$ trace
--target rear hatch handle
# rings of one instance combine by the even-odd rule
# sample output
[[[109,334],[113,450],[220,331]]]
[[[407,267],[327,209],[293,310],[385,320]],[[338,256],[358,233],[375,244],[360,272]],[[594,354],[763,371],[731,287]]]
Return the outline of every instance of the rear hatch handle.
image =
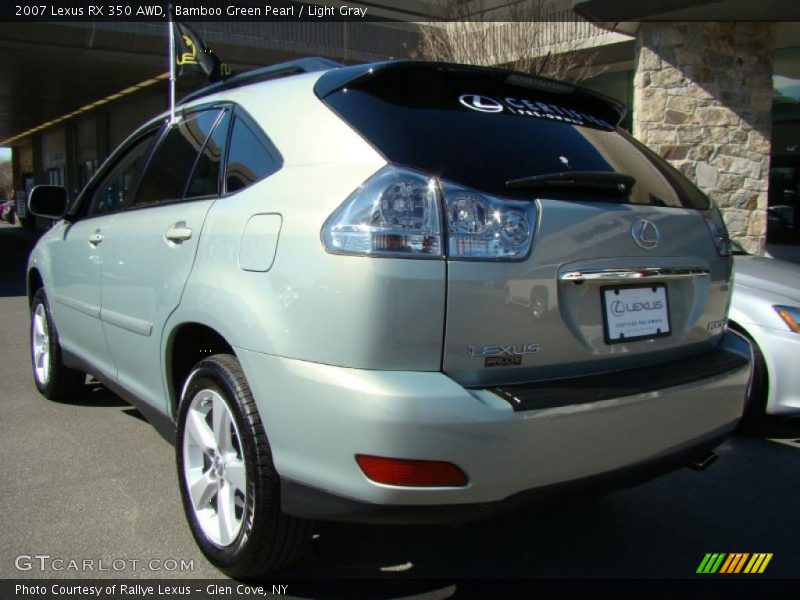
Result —
[[[696,266],[698,267],[655,267],[573,270],[559,274],[559,281],[578,283],[591,282],[609,283],[614,282],[627,282],[631,280],[637,280],[655,278],[660,279],[683,279],[710,276],[710,268]]]

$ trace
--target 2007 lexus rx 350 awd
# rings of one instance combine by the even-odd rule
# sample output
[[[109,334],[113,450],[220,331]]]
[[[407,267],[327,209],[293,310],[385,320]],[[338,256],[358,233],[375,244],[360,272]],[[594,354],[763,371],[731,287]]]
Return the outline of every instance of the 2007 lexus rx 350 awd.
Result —
[[[64,189],[42,186],[31,193],[30,210],[61,219],[36,245],[28,265],[33,372],[37,387],[49,399],[75,394],[89,372],[138,407],[176,446],[179,485],[190,528],[207,558],[231,576],[255,575],[286,565],[304,549],[311,519],[387,522],[459,519],[585,486],[623,486],[704,458],[738,424],[750,372],[748,346],[726,329],[732,266],[728,237],[716,206],[677,171],[617,126],[625,109],[605,97],[571,85],[519,73],[449,64],[398,62],[342,67],[317,58],[242,74],[190,96],[180,105],[176,123],[160,115],[128,137],[68,208]]]

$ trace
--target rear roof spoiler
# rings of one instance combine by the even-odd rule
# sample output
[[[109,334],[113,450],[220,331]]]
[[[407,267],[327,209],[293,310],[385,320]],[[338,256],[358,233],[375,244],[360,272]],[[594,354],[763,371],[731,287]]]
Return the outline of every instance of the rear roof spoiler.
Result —
[[[322,99],[335,92],[348,87],[356,87],[369,81],[378,75],[401,70],[447,70],[486,76],[495,79],[502,79],[511,84],[521,84],[531,88],[554,93],[571,94],[575,93],[593,97],[611,107],[617,115],[617,125],[626,116],[627,108],[624,104],[612,98],[584,87],[518,71],[488,67],[450,63],[402,60],[356,65],[334,69],[322,75],[316,83],[314,89],[315,94]]]

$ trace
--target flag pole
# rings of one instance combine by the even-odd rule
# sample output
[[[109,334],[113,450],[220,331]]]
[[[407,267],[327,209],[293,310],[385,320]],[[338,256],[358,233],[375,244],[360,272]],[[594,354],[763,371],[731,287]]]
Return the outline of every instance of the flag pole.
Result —
[[[175,44],[174,29],[172,18],[172,4],[167,4],[168,14],[169,44],[169,63],[170,67],[169,84],[169,102],[170,116],[169,125],[176,123],[175,112],[175,98],[176,76]]]

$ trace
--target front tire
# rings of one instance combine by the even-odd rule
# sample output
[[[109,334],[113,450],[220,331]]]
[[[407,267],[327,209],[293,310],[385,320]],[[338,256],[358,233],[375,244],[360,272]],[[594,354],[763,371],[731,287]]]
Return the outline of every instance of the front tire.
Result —
[[[745,338],[751,347],[753,360],[753,370],[747,393],[746,401],[742,419],[742,426],[753,425],[764,417],[766,413],[769,388],[769,375],[765,359],[756,341],[738,325],[731,325],[731,329]]]
[[[41,287],[34,296],[31,308],[30,343],[33,375],[36,386],[40,393],[47,398],[54,401],[62,401],[79,394],[85,382],[85,373],[66,367],[63,362],[57,331],[53,322],[46,294]]]
[[[179,407],[176,453],[180,489],[185,513],[195,540],[209,561],[229,576],[243,578],[254,577],[286,567],[305,550],[310,536],[309,523],[284,515],[280,509],[279,477],[275,470],[268,441],[251,392],[239,363],[234,356],[219,354],[200,361],[191,372]]]
[[[753,422],[763,418],[766,414],[767,402],[769,390],[769,383],[766,362],[760,349],[756,343],[752,338],[748,338],[752,346],[753,354],[753,373],[748,393],[748,397],[743,418],[746,422]]]

